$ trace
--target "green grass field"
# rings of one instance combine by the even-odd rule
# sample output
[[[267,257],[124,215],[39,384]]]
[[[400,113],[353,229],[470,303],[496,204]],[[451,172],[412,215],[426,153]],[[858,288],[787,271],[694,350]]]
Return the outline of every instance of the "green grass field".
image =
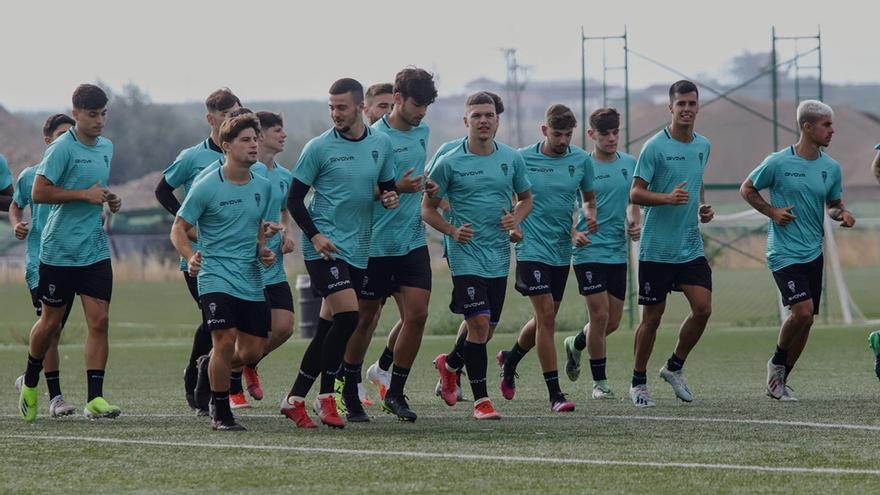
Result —
[[[408,385],[411,406],[421,415],[416,424],[403,424],[373,408],[375,421],[335,431],[324,428],[303,432],[278,413],[278,404],[291,384],[306,342],[297,336],[260,365],[268,398],[238,416],[249,432],[230,434],[212,432],[206,419],[193,417],[184,404],[180,379],[197,313],[182,283],[121,283],[116,286],[111,313],[112,341],[105,396],[125,411],[118,420],[91,422],[79,417],[51,421],[46,414],[47,397],[42,394],[38,422],[28,426],[18,419],[13,381],[25,364],[24,336],[33,319],[24,287],[16,284],[0,286],[3,315],[0,332],[0,493],[203,493],[212,491],[262,493],[706,493],[875,493],[880,487],[878,388],[864,328],[818,327],[791,381],[800,403],[780,403],[764,397],[765,364],[775,342],[775,327],[735,327],[713,323],[687,363],[687,373],[697,401],[683,405],[655,374],[674,345],[677,315],[660,331],[648,381],[659,407],[636,411],[625,396],[631,365],[632,331],[624,328],[609,338],[609,378],[621,399],[598,402],[586,398],[589,370],[575,384],[562,377],[563,388],[578,405],[575,413],[564,415],[551,414],[534,352],[522,362],[517,398],[509,403],[499,396],[496,368],[490,368],[490,394],[504,418],[497,422],[476,422],[470,418],[470,402],[448,407],[432,394],[436,378],[430,359],[452,346],[448,333],[458,321],[447,313],[448,282],[437,277],[429,330]],[[62,387],[68,400],[82,407],[85,396],[82,350],[83,325],[78,309],[73,315],[62,345]],[[510,294],[501,329],[488,346],[492,355],[512,344],[516,327],[530,311],[526,299]],[[560,317],[558,341],[583,324],[585,312],[577,294],[569,291]],[[377,357],[382,345],[371,347],[368,363]],[[716,297],[717,312],[725,302]],[[384,329],[394,315],[383,318]]]

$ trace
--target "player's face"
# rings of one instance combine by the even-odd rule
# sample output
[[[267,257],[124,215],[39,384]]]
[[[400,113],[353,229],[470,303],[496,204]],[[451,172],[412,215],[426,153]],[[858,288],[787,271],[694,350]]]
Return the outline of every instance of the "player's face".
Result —
[[[394,103],[394,95],[386,93],[375,96],[371,99],[370,103],[366,108],[365,113],[371,125],[392,111]]]
[[[832,119],[829,117],[822,117],[812,124],[808,123],[804,126],[805,131],[809,134],[811,140],[821,147],[829,147],[834,132]]]
[[[414,99],[410,98],[402,99],[399,93],[396,93],[394,99],[394,104],[398,111],[400,116],[406,124],[415,127],[419,125],[426,115],[428,105],[417,105]]]
[[[96,138],[102,134],[104,126],[106,122],[107,112],[107,107],[100,109],[78,109],[74,108],[72,111],[72,116],[76,123],[77,130],[84,135],[92,138]]]
[[[464,123],[468,129],[469,138],[476,140],[489,140],[493,138],[497,130],[498,122],[494,104],[478,104],[467,107]]]
[[[699,101],[697,92],[691,92],[683,94],[674,93],[672,103],[668,106],[673,116],[673,122],[678,125],[689,126],[694,125],[697,114],[699,110]]]
[[[262,131],[262,135],[261,146],[266,149],[274,153],[280,153],[283,151],[285,142],[287,136],[282,125],[276,125],[269,128],[264,128]]]
[[[56,140],[59,137],[69,130],[72,126],[71,124],[65,123],[58,126],[55,130],[50,137],[44,137],[44,141],[46,145],[50,144]]]
[[[259,137],[253,128],[247,128],[240,132],[238,136],[231,141],[222,143],[222,147],[229,157],[229,158],[241,163],[245,163],[251,165],[258,160],[258,143]]]
[[[590,128],[588,132],[589,137],[594,141],[595,147],[601,151],[601,152],[611,154],[616,152],[618,148],[619,138],[619,128],[612,129],[603,132]]]
[[[363,102],[355,104],[352,92],[348,92],[340,95],[330,95],[329,100],[329,106],[330,116],[336,130],[342,133],[347,133],[357,120],[362,120]]]
[[[215,134],[219,132],[219,129],[222,123],[229,118],[230,114],[236,110],[240,109],[241,107],[237,102],[234,105],[226,109],[209,112],[206,117],[208,122]]]
[[[553,154],[558,155],[563,155],[568,151],[572,138],[574,129],[557,129],[551,128],[545,125],[542,125],[542,132],[549,147]]]

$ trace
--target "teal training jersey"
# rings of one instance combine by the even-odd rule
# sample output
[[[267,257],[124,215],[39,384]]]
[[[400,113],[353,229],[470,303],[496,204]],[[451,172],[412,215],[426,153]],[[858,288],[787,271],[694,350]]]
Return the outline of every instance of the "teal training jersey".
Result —
[[[520,149],[520,153],[525,162],[528,178],[531,185],[533,208],[522,224],[523,239],[515,247],[517,261],[533,261],[555,266],[568,266],[571,260],[572,246],[571,233],[579,191],[588,192],[593,190],[594,171],[589,154],[579,147],[571,146],[566,154],[560,157],[551,157],[541,151],[542,141],[534,145]]]
[[[502,229],[500,223],[504,208],[510,212],[514,193],[529,191],[531,187],[522,156],[516,149],[495,142],[495,149],[491,155],[484,156],[471,153],[466,139],[458,148],[443,155],[437,162],[429,177],[438,184],[440,197],[447,200],[450,204],[452,225],[459,226],[470,223],[475,234],[469,242],[462,244],[450,239],[447,243],[447,253],[452,276],[471,275],[487,278],[508,276],[511,250],[507,231]]]
[[[258,162],[251,167],[252,172],[265,178],[271,183],[271,194],[269,208],[265,219],[272,222],[280,223],[282,210],[286,210],[286,200],[292,181],[292,175],[290,171],[276,162],[271,170],[265,164]],[[284,267],[281,249],[281,233],[274,236],[267,241],[267,246],[275,252],[276,259],[272,266],[265,269],[263,276],[265,285],[270,285],[288,281]]]
[[[672,263],[683,263],[704,256],[698,216],[703,175],[710,153],[710,142],[704,137],[695,133],[692,142],[686,143],[675,140],[666,128],[648,140],[642,150],[633,174],[649,183],[647,189],[652,192],[669,193],[680,183],[688,181],[684,187],[689,193],[689,202],[685,205],[648,206],[643,208],[644,216],[639,255],[641,261]]]
[[[267,218],[271,195],[271,186],[268,180],[251,172],[251,179],[245,184],[234,184],[227,180],[222,167],[196,181],[183,203],[178,214],[184,221],[197,226],[197,234],[201,245],[202,263],[198,278],[199,295],[218,292],[249,301],[264,301],[262,270],[257,255],[258,234],[261,221]]]
[[[307,209],[318,231],[333,242],[338,251],[336,257],[357,268],[365,269],[369,258],[373,207],[378,204],[375,193],[377,183],[393,180],[395,176],[394,157],[391,141],[384,133],[377,132],[367,127],[363,137],[357,140],[349,140],[332,128],[311,140],[307,143],[293,172],[293,178],[311,187],[314,193]],[[308,261],[322,259],[304,233],[301,240],[304,259]]]
[[[110,258],[108,239],[102,224],[102,205],[93,205],[83,200],[52,205],[41,236],[40,262],[54,266],[86,266]],[[107,188],[113,151],[112,141],[100,136],[94,146],[88,146],[78,141],[72,128],[55,140],[47,149],[36,173],[43,176],[55,186],[69,190],[85,190],[97,183]]]
[[[0,153],[0,190],[6,189],[13,184],[13,179],[6,158]]]
[[[618,152],[616,159],[611,162],[601,162],[593,158],[594,186],[598,231],[589,235],[590,243],[586,247],[574,248],[573,257],[573,264],[594,263],[618,264],[627,262],[627,210],[629,203],[629,194],[632,183],[636,160],[632,155]],[[583,209],[579,207],[577,231],[587,231],[587,224],[583,214]]]
[[[25,277],[29,290],[37,287],[39,280],[39,270],[40,240],[43,228],[47,220],[51,208],[50,204],[35,204],[32,200],[32,189],[38,166],[34,165],[23,170],[19,175],[15,185],[13,200],[21,210],[30,205],[31,215],[29,223],[30,228],[26,239],[25,258],[26,262],[25,269]]]
[[[876,150],[880,151],[880,144],[878,144],[875,146],[875,150]]]
[[[222,165],[223,152],[209,137],[198,144],[181,151],[175,160],[163,173],[166,182],[173,188],[184,187],[184,199],[192,187],[194,182],[205,168],[214,161],[221,160]],[[180,258],[180,271],[187,271],[187,260]],[[198,242],[191,242],[193,252],[200,248]]]
[[[462,144],[467,138],[459,138],[442,143],[426,166],[425,174],[429,176],[439,158],[449,152],[454,150]],[[444,235],[442,241],[444,249],[443,257],[447,257],[449,239]],[[441,214],[446,221],[451,221],[451,216],[450,212],[443,210]]]
[[[400,193],[399,207],[391,210],[385,208],[380,204],[375,204],[373,208],[372,236],[369,257],[403,256],[415,249],[426,246],[425,229],[421,217],[422,192],[415,193]],[[426,150],[429,134],[428,126],[423,123],[406,131],[397,130],[391,126],[386,115],[372,125],[373,130],[388,135],[391,141],[394,152],[395,180],[400,180],[408,169],[413,169],[411,177],[423,175],[425,170]]]
[[[776,271],[793,264],[807,263],[822,255],[823,228],[826,202],[841,199],[842,187],[841,169],[837,161],[822,152],[816,160],[807,160],[798,156],[792,145],[767,157],[749,176],[757,190],[770,189],[770,204],[774,207],[795,206],[791,213],[797,218],[784,227],[769,221],[766,255],[769,268]]]

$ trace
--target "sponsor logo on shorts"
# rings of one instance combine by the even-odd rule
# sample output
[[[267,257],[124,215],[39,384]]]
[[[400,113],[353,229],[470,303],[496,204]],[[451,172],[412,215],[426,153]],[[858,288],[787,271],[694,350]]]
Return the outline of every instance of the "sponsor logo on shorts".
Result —
[[[651,286],[650,283],[646,282],[644,285],[644,289],[643,291],[645,295],[649,294],[651,290]]]
[[[56,286],[53,284],[49,284],[48,287],[49,293],[49,297],[54,297],[54,295],[56,290]]]
[[[213,325],[224,324],[226,323],[226,320],[222,318],[218,319],[208,319],[206,323],[209,325]]]
[[[602,284],[594,284],[596,285],[591,285],[583,286],[581,290],[586,292],[587,291],[599,290],[603,290],[604,288]]]
[[[210,304],[209,302],[208,308],[211,315],[214,316],[216,312],[217,307],[216,303],[212,302]]]
[[[367,286],[369,281],[369,277],[364,275],[362,284],[365,288]]]
[[[479,302],[467,303],[463,305],[463,309],[469,309],[487,305],[486,304],[485,301],[477,301]]]
[[[345,286],[347,285],[351,285],[351,282],[348,280],[343,280],[338,282],[334,283],[328,285],[327,288],[329,290],[339,287]]]
[[[804,291],[801,292],[793,295],[789,297],[787,297],[787,301],[791,302],[794,301],[803,299],[807,297],[807,293]]]
[[[471,286],[468,286],[466,290],[467,294],[472,302],[473,301],[475,300],[475,288]]]
[[[543,284],[541,285],[529,286],[528,289],[530,291],[534,291],[550,289],[550,286],[547,284]]]
[[[586,271],[585,274],[587,281],[587,282],[591,284],[592,283],[593,275],[591,271]]]
[[[796,285],[794,281],[793,280],[789,280],[787,283],[787,285],[790,291],[794,293],[796,289]]]
[[[540,284],[541,280],[541,271],[537,270],[534,270],[533,272],[533,276],[536,282]]]
[[[330,273],[333,278],[337,280],[339,280],[339,272],[338,267],[334,266],[331,266],[330,269]]]

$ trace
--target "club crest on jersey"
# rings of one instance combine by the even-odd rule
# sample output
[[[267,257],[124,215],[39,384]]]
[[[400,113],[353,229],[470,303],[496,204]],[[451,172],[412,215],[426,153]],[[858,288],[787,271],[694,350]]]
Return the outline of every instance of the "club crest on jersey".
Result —
[[[109,156],[105,155],[104,154],[103,158],[105,162],[105,165],[109,167]]]
[[[536,282],[540,284],[541,280],[541,272],[538,270],[534,270],[533,273],[534,278]]]
[[[569,165],[568,168],[568,170],[570,177],[573,177],[575,170],[575,166],[573,165]]]
[[[334,266],[331,266],[330,269],[331,277],[332,275],[334,279],[339,280],[339,272],[338,267]]]
[[[210,312],[212,317],[214,316],[216,311],[217,307],[216,303],[212,302],[210,304],[209,302],[208,308]]]
[[[827,180],[827,171],[822,171],[821,174],[823,181],[824,184]]]
[[[425,149],[426,149],[426,143],[424,139],[419,139],[419,142],[422,148]]]
[[[373,150],[371,154],[375,164],[378,164],[379,153],[377,150]]]
[[[54,284],[48,284],[49,296],[53,298],[56,290],[56,286]]]
[[[591,271],[584,272],[588,282],[588,284],[592,284],[592,281],[593,275]]]
[[[257,206],[259,207],[261,199],[261,195],[259,193],[255,193],[254,196]]]
[[[500,166],[505,176],[509,175],[508,174],[508,164],[506,163],[502,163]]]
[[[787,284],[788,287],[793,294],[796,290],[795,282],[793,280],[789,280]]]
[[[624,168],[621,168],[620,171],[625,180],[629,179],[628,178],[628,170]]]
[[[650,293],[651,289],[650,283],[646,282],[644,285],[644,292],[646,295]]]
[[[703,163],[704,153],[700,152],[702,153],[699,153],[699,160],[701,164]]]
[[[471,286],[469,287],[467,287],[466,291],[471,301],[474,301],[475,299],[475,288]]]

